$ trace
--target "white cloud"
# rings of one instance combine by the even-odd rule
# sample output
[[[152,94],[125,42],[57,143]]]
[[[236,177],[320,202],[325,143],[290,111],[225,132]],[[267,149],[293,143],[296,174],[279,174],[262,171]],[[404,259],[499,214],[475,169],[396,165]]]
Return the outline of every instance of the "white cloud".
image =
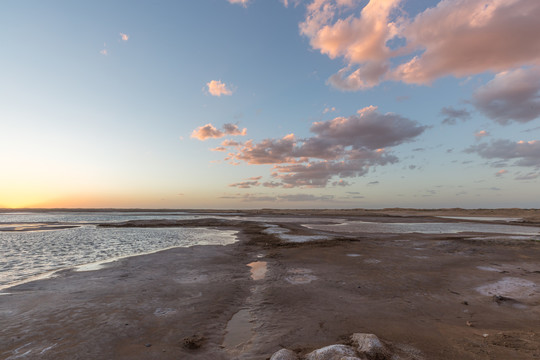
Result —
[[[244,7],[248,7],[247,6],[249,2],[249,0],[228,0],[229,3],[234,4],[238,4]]]

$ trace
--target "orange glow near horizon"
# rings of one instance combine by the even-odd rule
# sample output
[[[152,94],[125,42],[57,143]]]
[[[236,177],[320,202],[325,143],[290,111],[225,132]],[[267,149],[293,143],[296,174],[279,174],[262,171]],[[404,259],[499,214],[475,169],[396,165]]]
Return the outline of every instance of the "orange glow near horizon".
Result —
[[[30,193],[21,192],[14,193],[10,196],[0,193],[0,208],[12,209],[33,208],[74,208],[79,209],[90,208],[141,208],[152,209],[175,208],[212,208],[220,206],[211,195],[193,192],[189,195],[185,195],[181,194],[147,193],[143,195],[130,193],[95,192],[63,194],[55,194],[55,196],[46,196],[41,193],[36,192]]]

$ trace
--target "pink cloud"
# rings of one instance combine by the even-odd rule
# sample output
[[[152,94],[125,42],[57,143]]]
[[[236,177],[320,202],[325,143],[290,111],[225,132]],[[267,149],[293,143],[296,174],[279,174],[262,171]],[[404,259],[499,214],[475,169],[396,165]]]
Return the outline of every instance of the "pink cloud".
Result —
[[[295,141],[294,134],[290,134],[280,139],[266,139],[255,145],[252,140],[246,141],[243,146],[235,156],[236,159],[244,161],[250,164],[269,164],[294,162],[294,151],[296,143]]]
[[[482,130],[480,131],[479,131],[474,134],[477,139],[479,139],[483,137],[489,136],[489,134],[486,130]]]
[[[506,1],[496,0],[443,0],[435,7],[427,10],[417,16],[413,21],[403,28],[402,34],[407,40],[409,47],[423,50],[422,54],[399,66],[393,73],[393,78],[410,83],[428,83],[442,76],[451,75],[463,77],[488,71],[498,72],[524,65],[540,63],[539,51],[540,47],[540,21],[540,2],[527,0],[510,0]]]
[[[507,173],[508,173],[508,171],[504,169],[501,170],[497,171],[499,172],[496,172],[495,176],[499,177]]]
[[[420,125],[416,122],[392,113],[380,114],[375,106],[371,106],[360,110],[354,115],[346,118],[341,116],[328,121],[314,122],[310,129],[314,136],[300,139],[291,134],[277,139],[266,139],[256,143],[251,139],[239,146],[231,145],[234,149],[225,160],[230,161],[241,161],[251,165],[260,164],[274,164],[272,176],[275,181],[261,184],[267,187],[281,186],[286,188],[297,187],[326,187],[333,177],[346,178],[366,175],[372,167],[395,163],[399,159],[386,149],[411,141],[425,131],[426,127]],[[338,179],[336,185],[347,185],[344,180],[341,184]]]
[[[129,37],[127,34],[121,33],[120,32],[121,40],[124,41],[128,41]]]
[[[336,108],[334,107],[327,107],[323,110],[323,114],[325,114],[329,112],[335,112],[336,110]]]
[[[247,134],[247,128],[240,130],[237,125],[233,124],[223,124],[223,130],[219,130],[211,124],[207,124],[197,128],[192,132],[191,137],[202,141],[206,140],[210,138],[219,138],[223,137],[227,135],[236,136],[243,136]],[[224,150],[217,148],[216,147],[215,151],[224,151]]]
[[[216,96],[219,97],[223,95],[228,95],[228,96],[232,95],[232,90],[227,87],[227,85],[219,80],[212,80],[206,84],[207,86],[208,91],[212,96]]]
[[[329,78],[329,83],[339,89],[352,91],[373,87],[385,80],[392,80],[418,84],[427,84],[441,77],[449,75],[464,77],[489,71],[500,72],[522,66],[540,64],[540,21],[540,2],[528,0],[441,0],[436,7],[428,9],[412,18],[399,9],[404,0],[371,0],[367,3],[358,1],[314,0],[308,5],[305,19],[300,25],[300,33],[309,38],[311,47],[333,59],[343,58],[348,65]],[[392,42],[402,46],[391,46]]]

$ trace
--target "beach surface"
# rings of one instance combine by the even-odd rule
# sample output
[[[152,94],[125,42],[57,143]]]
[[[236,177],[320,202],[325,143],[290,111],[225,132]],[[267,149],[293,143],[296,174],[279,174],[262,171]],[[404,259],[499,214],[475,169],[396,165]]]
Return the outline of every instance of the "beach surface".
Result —
[[[306,228],[297,222],[272,222],[292,236],[316,236],[305,242],[288,242],[259,222],[201,219],[193,222],[169,222],[143,221],[126,223],[119,226],[205,226],[238,231],[239,241],[231,245],[178,248],[117,260],[92,271],[62,270],[50,278],[21,284],[5,290],[0,299],[0,359],[268,359],[277,351],[285,347],[301,358],[315,349],[332,344],[349,344],[352,333],[371,333],[377,335],[397,359],[540,359],[540,241],[500,234],[454,233],[334,233]],[[261,210],[247,213],[253,215],[325,217],[330,225],[334,218],[384,222],[455,222],[459,220],[432,216],[446,216],[519,218],[519,226],[538,227],[538,211],[513,211],[473,210],[431,211],[390,209],[382,212]],[[331,234],[333,238],[326,240],[315,237]],[[484,219],[475,219],[472,223],[490,223]]]

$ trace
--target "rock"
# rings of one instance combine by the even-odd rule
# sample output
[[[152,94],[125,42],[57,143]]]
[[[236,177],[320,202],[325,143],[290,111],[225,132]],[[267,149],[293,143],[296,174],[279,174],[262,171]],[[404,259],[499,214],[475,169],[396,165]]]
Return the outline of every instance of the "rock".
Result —
[[[358,359],[356,351],[352,347],[344,345],[331,345],[314,351],[306,355],[305,360],[338,360],[347,359],[351,360],[354,359]]]
[[[492,298],[494,302],[498,303],[499,304],[506,301],[513,301],[514,299],[507,297],[499,295],[494,295]]]
[[[359,354],[364,355],[371,360],[386,360],[391,358],[390,353],[384,344],[380,340],[377,336],[373,334],[360,333],[356,333],[351,336],[351,339],[356,346]]]
[[[197,335],[192,335],[194,336],[184,338],[182,342],[183,347],[187,349],[194,350],[199,349],[202,345],[205,339],[201,336]]]
[[[286,349],[282,349],[273,354],[270,360],[298,360],[298,358],[294,352],[290,350]]]

